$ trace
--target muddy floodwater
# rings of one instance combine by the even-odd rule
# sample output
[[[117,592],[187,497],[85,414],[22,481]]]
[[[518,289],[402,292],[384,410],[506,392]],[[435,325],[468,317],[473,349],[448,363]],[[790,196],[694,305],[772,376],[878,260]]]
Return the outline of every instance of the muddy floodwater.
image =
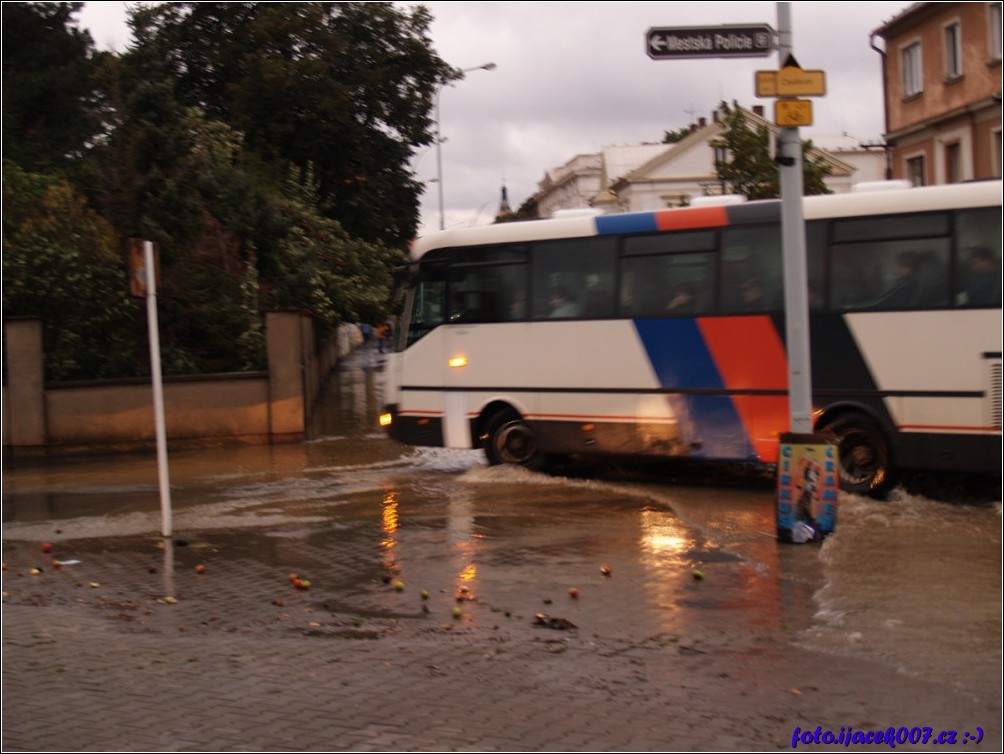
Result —
[[[973,723],[1001,735],[1001,502],[937,499],[897,489],[887,502],[841,495],[836,532],[821,544],[791,545],[775,541],[774,492],[763,478],[688,481],[612,469],[599,473],[549,475],[486,465],[481,452],[409,448],[392,443],[375,426],[380,404],[380,370],[376,355],[362,351],[331,380],[324,413],[318,417],[309,442],[292,445],[175,451],[169,455],[175,535],[266,566],[336,574],[340,589],[324,603],[327,609],[361,617],[420,618],[423,611],[446,615],[459,603],[470,626],[489,628],[515,615],[528,620],[537,613],[588,628],[595,634],[637,640],[671,636],[704,651],[744,637],[769,637],[832,659],[870,662],[897,673],[942,685],[947,693],[979,702],[987,718]],[[7,463],[3,477],[3,535],[5,541],[67,543],[81,562],[155,538],[161,524],[155,460],[149,453]],[[414,600],[417,590],[428,593],[423,606]],[[166,578],[169,565],[150,578]]]

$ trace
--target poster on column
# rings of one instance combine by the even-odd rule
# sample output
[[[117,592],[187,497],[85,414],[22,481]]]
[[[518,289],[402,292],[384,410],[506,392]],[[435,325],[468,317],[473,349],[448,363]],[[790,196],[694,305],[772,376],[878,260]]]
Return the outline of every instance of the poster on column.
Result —
[[[820,541],[835,530],[839,481],[836,446],[817,435],[782,434],[777,475],[777,537],[779,541],[798,543]]]

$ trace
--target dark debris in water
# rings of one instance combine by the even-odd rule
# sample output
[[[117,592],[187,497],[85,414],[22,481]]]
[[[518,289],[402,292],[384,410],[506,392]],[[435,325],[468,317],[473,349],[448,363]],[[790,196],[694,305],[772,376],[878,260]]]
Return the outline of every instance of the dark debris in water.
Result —
[[[553,617],[543,613],[535,613],[533,624],[536,626],[540,626],[556,630],[575,630],[578,626],[563,618]]]

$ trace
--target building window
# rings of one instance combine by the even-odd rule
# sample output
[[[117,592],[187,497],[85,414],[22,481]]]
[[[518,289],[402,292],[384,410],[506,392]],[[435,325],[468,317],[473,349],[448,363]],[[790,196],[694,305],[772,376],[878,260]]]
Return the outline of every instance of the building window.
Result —
[[[957,21],[944,27],[943,39],[944,38],[946,80],[950,81],[962,77],[962,64],[961,33],[960,25]]]
[[[926,185],[925,168],[925,160],[923,155],[907,159],[906,163],[907,173],[907,178],[912,182],[913,186],[917,187]]]
[[[991,62],[999,62],[1002,58],[1002,2],[988,3],[989,57]]]
[[[962,181],[961,150],[961,145],[957,142],[945,144],[945,183],[958,183]]]
[[[902,60],[902,71],[903,97],[909,97],[919,94],[923,91],[923,73],[921,55],[921,42],[915,42],[902,50],[901,56]]]

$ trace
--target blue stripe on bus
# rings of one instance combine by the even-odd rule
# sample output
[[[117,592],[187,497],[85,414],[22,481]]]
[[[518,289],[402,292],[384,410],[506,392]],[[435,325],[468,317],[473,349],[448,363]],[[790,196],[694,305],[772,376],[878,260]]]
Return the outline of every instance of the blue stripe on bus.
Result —
[[[595,220],[598,234],[602,235],[626,233],[653,232],[658,230],[655,213],[637,213],[618,215],[611,215],[597,216]]]
[[[725,389],[724,382],[696,321],[692,319],[654,319],[633,321],[662,389]],[[748,437],[741,418],[730,397],[711,395],[674,395],[669,398],[678,420],[682,437],[693,449],[690,455],[705,458],[756,459],[755,451]]]

